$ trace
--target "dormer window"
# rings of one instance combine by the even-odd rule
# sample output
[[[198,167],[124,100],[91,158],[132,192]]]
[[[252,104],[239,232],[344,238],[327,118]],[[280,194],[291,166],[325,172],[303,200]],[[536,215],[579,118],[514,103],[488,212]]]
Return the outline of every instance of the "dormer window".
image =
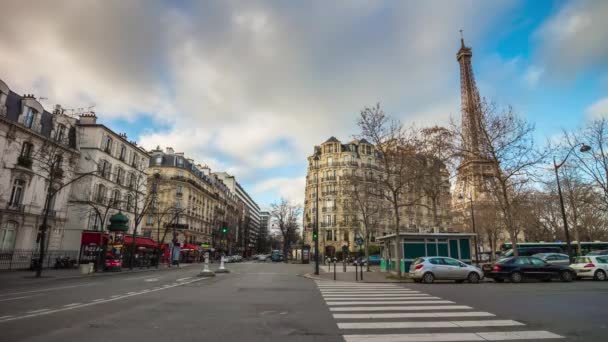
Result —
[[[6,116],[6,112],[5,105],[6,107],[7,94],[4,94],[6,93],[0,91],[0,115]]]
[[[37,113],[38,112],[34,109],[30,107],[26,107],[25,114],[24,122],[23,122],[25,126],[26,127],[31,129],[33,126]]]
[[[177,165],[181,167],[183,167],[184,163],[183,157],[182,159],[181,157],[177,159]]]
[[[156,165],[161,165],[162,163],[162,155],[161,157],[160,155],[156,157],[155,162]]]
[[[56,129],[55,138],[56,141],[61,142],[65,139],[66,126],[62,124],[58,124]]]

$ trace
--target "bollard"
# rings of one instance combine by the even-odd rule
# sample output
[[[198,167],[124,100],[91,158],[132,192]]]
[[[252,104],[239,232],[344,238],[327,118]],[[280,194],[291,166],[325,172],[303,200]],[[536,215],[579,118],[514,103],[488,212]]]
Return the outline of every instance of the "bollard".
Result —
[[[229,270],[225,268],[224,261],[224,257],[222,254],[221,259],[220,267],[214,272],[217,273],[229,273]]]
[[[210,270],[209,267],[209,252],[205,253],[204,268],[198,276],[201,277],[211,277],[215,276],[215,273]]]
[[[360,280],[363,281],[363,263],[360,267]]]
[[[343,272],[346,272],[346,261],[344,258],[343,263]]]
[[[354,265],[355,267],[355,271],[356,281],[360,280],[358,278],[358,273],[357,264],[355,261]]]
[[[336,279],[336,260],[334,260],[334,282]]]

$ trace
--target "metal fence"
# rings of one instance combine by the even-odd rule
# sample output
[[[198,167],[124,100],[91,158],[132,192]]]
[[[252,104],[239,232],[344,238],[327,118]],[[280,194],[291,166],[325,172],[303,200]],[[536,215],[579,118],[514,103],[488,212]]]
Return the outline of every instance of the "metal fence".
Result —
[[[40,256],[39,251],[35,250],[23,250],[18,249],[14,250],[0,250],[0,271],[9,270],[33,270],[37,264]],[[43,268],[49,269],[60,268],[65,268],[65,263],[59,262],[63,259],[68,258],[73,261],[74,267],[76,267],[79,254],[79,250],[50,250],[45,252],[45,256],[43,262]]]

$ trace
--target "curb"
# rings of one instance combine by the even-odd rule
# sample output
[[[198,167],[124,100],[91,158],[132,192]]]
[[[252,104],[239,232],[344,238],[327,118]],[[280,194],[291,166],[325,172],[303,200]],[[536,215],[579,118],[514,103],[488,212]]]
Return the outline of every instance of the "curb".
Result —
[[[178,268],[174,267],[152,268],[148,269],[128,270],[117,272],[96,272],[91,274],[83,275],[74,275],[59,277],[50,276],[46,273],[40,278],[32,277],[24,275],[23,277],[19,277],[19,283],[33,284],[34,283],[40,283],[48,281],[59,281],[63,280],[84,279],[93,279],[99,277],[109,277],[124,274],[135,274],[140,273],[155,272],[177,270],[189,267],[196,264],[184,264]],[[0,275],[0,279],[2,278]]]
[[[372,284],[377,283],[390,283],[395,284],[408,283],[412,283],[414,282],[409,279],[405,279],[401,281],[368,281],[362,280],[364,281],[344,280],[338,280],[328,279],[313,275],[312,273],[307,273],[303,274],[300,274],[299,276],[310,279],[323,281],[340,282],[351,283],[355,282],[360,283],[368,283]]]

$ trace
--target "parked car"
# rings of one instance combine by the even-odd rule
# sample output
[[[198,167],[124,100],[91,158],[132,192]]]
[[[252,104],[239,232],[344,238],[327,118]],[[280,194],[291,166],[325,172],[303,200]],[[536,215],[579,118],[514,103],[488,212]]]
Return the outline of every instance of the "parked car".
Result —
[[[472,283],[478,283],[484,276],[483,271],[480,269],[474,266],[466,264],[456,259],[445,257],[421,257],[414,260],[414,261],[410,267],[409,276],[416,282],[432,283],[435,280],[454,280],[457,282],[462,282],[466,280]]]
[[[539,254],[535,254],[532,256],[540,259],[550,264],[557,265],[567,266],[570,265],[570,259],[567,254],[557,253],[537,253]]]
[[[284,261],[284,257],[282,253],[277,253],[273,252],[271,256],[271,260],[274,262],[279,262]]]
[[[368,261],[370,265],[380,265],[381,263],[381,256],[379,255],[370,255]]]
[[[564,282],[568,282],[572,281],[576,274],[574,270],[568,266],[554,265],[547,263],[537,257],[514,257],[502,259],[494,265],[491,271],[484,273],[486,277],[494,279],[494,281],[501,283],[508,279],[514,283],[518,283],[525,279],[537,279],[545,281],[549,281],[554,278],[558,278]]]
[[[601,255],[599,256],[604,256],[608,255],[608,250],[594,250],[596,251],[592,251],[586,254],[586,256],[596,256]]]
[[[595,280],[606,280],[608,273],[608,256],[598,255],[589,255],[582,257],[577,257],[574,262],[570,267],[576,272],[576,278],[592,278]]]
[[[367,265],[367,261],[365,257],[358,257],[352,261],[352,264],[355,265],[355,264],[361,266],[361,265],[365,266]]]
[[[262,254],[259,255],[258,254],[256,260],[264,262],[268,260],[268,255]]]

